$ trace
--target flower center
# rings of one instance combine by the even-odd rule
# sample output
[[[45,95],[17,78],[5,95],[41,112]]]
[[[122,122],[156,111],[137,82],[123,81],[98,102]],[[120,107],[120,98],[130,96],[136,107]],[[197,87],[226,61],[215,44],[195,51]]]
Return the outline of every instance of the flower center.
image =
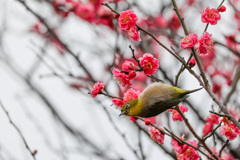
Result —
[[[186,43],[190,43],[191,41],[191,39],[187,38],[185,38],[184,41]]]
[[[215,16],[215,12],[212,10],[210,10],[209,15],[209,17],[214,17]]]
[[[125,23],[130,20],[129,16],[124,16],[124,21]]]
[[[146,65],[146,68],[152,69],[152,66],[150,62],[149,61]]]

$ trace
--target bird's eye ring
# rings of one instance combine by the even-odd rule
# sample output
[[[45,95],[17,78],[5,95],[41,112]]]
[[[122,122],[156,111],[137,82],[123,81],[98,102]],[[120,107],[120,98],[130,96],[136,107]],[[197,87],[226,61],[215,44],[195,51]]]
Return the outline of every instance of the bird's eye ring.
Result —
[[[125,108],[128,109],[130,108],[130,104],[126,104]]]

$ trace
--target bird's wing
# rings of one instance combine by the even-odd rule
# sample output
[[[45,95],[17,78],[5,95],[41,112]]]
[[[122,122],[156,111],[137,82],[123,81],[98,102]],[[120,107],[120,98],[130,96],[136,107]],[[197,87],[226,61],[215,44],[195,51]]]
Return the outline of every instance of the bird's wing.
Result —
[[[156,108],[160,109],[161,107],[161,110],[165,111],[165,110],[169,109],[173,106],[177,105],[178,104],[182,101],[189,97],[188,95],[185,96],[181,98],[178,98],[169,100],[161,101],[161,100],[157,102],[150,106],[148,107],[151,108]]]
[[[164,101],[168,99],[170,98],[168,97],[174,97],[174,90],[171,89],[168,85],[160,83],[153,83],[153,84],[149,86],[139,95],[139,99],[141,100],[143,105],[146,106],[150,106],[156,103],[157,102]]]

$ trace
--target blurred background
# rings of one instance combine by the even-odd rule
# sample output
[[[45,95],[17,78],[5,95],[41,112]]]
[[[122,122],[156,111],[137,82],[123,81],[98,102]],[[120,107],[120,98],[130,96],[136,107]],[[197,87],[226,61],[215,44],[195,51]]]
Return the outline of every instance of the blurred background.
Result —
[[[156,144],[149,136],[148,127],[144,123],[138,120],[133,122],[127,117],[117,117],[120,113],[120,107],[115,106],[110,98],[100,94],[94,99],[89,93],[96,82],[103,82],[107,93],[113,96],[123,97],[125,92],[130,88],[141,91],[155,80],[148,77],[141,72],[137,73],[137,77],[133,81],[131,86],[121,87],[114,78],[111,71],[114,67],[120,69],[122,64],[126,60],[134,62],[129,45],[134,48],[136,57],[140,58],[145,53],[150,53],[159,60],[160,67],[154,76],[163,80],[168,84],[174,85],[176,76],[182,64],[160,46],[149,36],[141,32],[141,42],[134,42],[129,39],[125,31],[119,29],[116,17],[107,7],[101,5],[100,2],[105,2],[119,12],[129,9],[133,10],[138,17],[137,24],[152,33],[164,44],[169,48],[172,46],[174,50],[187,60],[190,54],[190,50],[183,50],[180,46],[180,41],[185,35],[178,19],[173,9],[171,1],[147,0],[101,0],[0,0],[0,101],[9,114],[10,118],[20,131],[34,156],[30,154],[17,130],[10,122],[4,110],[0,108],[0,160],[31,160],[35,156],[37,160],[118,160],[122,159],[131,160],[160,160],[177,159],[176,155],[171,146],[171,137],[166,137],[163,145]],[[203,67],[213,91],[235,116],[235,118],[239,118],[239,87],[237,83],[239,78],[240,38],[240,0],[230,0],[223,3],[227,8],[226,12],[221,13],[221,19],[217,25],[209,25],[208,30],[215,42],[214,49],[211,54],[201,57]],[[205,122],[210,110],[218,112],[219,108],[204,90],[202,90],[191,95],[183,104],[190,109],[185,114],[195,131],[202,137]],[[178,0],[177,3],[189,31],[201,37],[207,24],[201,22],[201,12],[205,7],[217,8],[221,2],[216,0],[203,1],[199,0]],[[167,111],[149,120],[160,128],[166,127],[178,136],[185,135],[185,139],[195,139],[183,122],[174,122],[171,117],[171,113]],[[184,71],[179,77],[177,86],[184,89],[194,89],[200,87],[199,83],[188,71]],[[223,155],[231,154],[236,159],[240,159],[240,141],[239,136],[225,147]],[[218,129],[214,135],[206,141],[208,146],[219,151],[226,140],[225,136],[220,136]],[[196,65],[193,69],[199,76],[199,71]],[[199,153],[202,159],[206,158]]]

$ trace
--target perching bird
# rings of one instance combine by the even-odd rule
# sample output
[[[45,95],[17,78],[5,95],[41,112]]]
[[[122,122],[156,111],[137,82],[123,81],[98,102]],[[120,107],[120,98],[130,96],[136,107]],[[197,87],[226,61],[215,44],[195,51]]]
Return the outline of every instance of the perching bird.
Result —
[[[151,117],[155,116],[176,105],[187,98],[189,93],[195,92],[203,88],[201,88],[193,90],[184,90],[161,82],[157,82],[152,84],[143,90],[143,91],[139,96],[139,97],[131,101],[127,102],[122,106],[121,113],[119,116],[124,115],[128,116],[145,117],[143,118]]]

